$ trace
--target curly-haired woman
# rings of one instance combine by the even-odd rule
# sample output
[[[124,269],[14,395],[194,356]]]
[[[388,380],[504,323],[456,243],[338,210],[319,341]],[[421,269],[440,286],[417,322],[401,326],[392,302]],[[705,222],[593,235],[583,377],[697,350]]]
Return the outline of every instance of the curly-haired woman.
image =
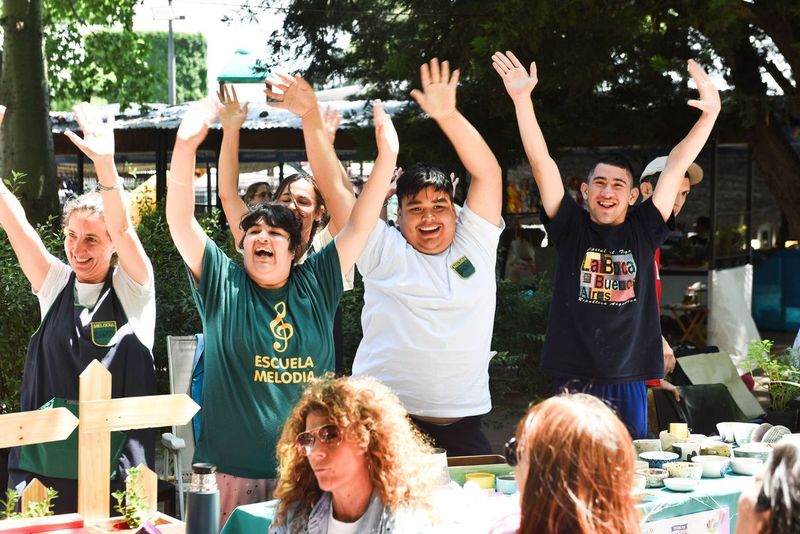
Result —
[[[409,421],[397,397],[384,385],[370,378],[334,378],[328,374],[309,386],[287,420],[277,447],[279,462],[279,481],[275,494],[280,500],[277,517],[269,532],[275,534],[302,532],[323,534],[330,532],[386,533],[427,531],[432,490],[435,484],[429,448]]]
[[[519,423],[514,441],[510,442],[506,454],[509,463],[516,466],[515,474],[520,492],[521,519],[518,534],[624,534],[640,532],[639,520],[632,491],[634,468],[634,457],[629,434],[624,424],[601,400],[586,394],[566,394],[550,398],[532,407]]]

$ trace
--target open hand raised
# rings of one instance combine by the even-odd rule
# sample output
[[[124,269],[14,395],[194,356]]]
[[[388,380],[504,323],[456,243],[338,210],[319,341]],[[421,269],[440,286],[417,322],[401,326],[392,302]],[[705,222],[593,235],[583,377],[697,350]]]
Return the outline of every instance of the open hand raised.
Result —
[[[719,113],[721,108],[721,104],[718,90],[704,69],[696,62],[690,59],[688,62],[688,71],[697,86],[699,94],[699,99],[692,99],[687,102],[688,105],[699,109],[704,113],[710,114],[716,117]]]
[[[451,75],[448,61],[444,61],[440,64],[436,57],[429,62],[420,66],[420,74],[422,90],[413,89],[410,94],[420,106],[431,118],[438,120],[446,117],[456,111],[456,92],[459,76],[459,70],[454,70]]]
[[[240,105],[235,89],[232,85],[229,90],[227,85],[223,85],[222,91],[218,91],[217,95],[220,101],[223,105],[220,110],[219,119],[224,130],[239,130],[247,118],[248,108],[248,103],[244,103],[244,105]]]
[[[223,106],[218,100],[212,97],[207,98],[191,104],[183,118],[178,130],[176,138],[176,145],[181,142],[188,145],[196,150],[205,138],[209,128],[215,121]]]
[[[509,95],[515,101],[522,98],[528,98],[538,81],[537,71],[535,62],[531,63],[529,73],[518,59],[511,51],[507,51],[505,55],[501,52],[496,52],[492,57],[492,66],[500,76]]]
[[[97,108],[85,102],[73,106],[75,118],[83,134],[82,138],[70,130],[65,131],[65,135],[89,158],[96,163],[104,159],[113,159],[115,149],[113,123],[113,117],[104,120]]]
[[[373,104],[373,113],[376,139],[379,155],[388,155],[396,157],[399,152],[399,140],[395,129],[390,117],[384,110],[380,100],[375,100]]]
[[[322,115],[325,127],[330,142],[333,146],[335,139],[336,133],[341,122],[341,116],[337,110],[333,109],[332,110],[328,104],[325,109]]]
[[[274,102],[269,102],[269,106],[287,110],[302,118],[317,109],[317,103],[316,96],[312,87],[298,73],[293,77],[276,71],[275,75],[279,78],[279,80],[272,78],[266,81],[268,85],[265,91],[268,97],[274,99]],[[274,91],[274,89],[280,90],[280,93]]]

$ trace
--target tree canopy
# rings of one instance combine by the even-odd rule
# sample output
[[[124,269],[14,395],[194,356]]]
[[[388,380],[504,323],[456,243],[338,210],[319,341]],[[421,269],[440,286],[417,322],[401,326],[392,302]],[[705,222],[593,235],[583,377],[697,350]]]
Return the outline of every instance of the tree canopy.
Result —
[[[369,83],[378,96],[407,98],[409,83],[417,83],[417,66],[434,55],[448,59],[463,72],[458,106],[475,123],[507,166],[522,156],[511,104],[491,67],[490,55],[496,50],[513,50],[518,57],[537,62],[540,81],[534,95],[541,123],[551,147],[608,144],[674,144],[677,132],[686,132],[696,115],[685,103],[691,93],[687,83],[686,60],[693,57],[723,76],[731,88],[725,93],[724,112],[719,129],[723,136],[735,131],[749,141],[766,181],[798,236],[800,229],[800,160],[781,129],[791,117],[800,115],[796,75],[800,66],[800,3],[792,0],[684,0],[617,2],[535,0],[291,0],[284,27],[273,36],[271,47],[277,62],[298,56],[308,57],[307,77],[318,82],[335,75]],[[403,138],[420,154],[437,150],[434,131],[410,114],[400,127]],[[775,78],[777,87],[770,88],[764,80],[766,73]],[[252,16],[257,7],[242,16]],[[260,9],[270,8],[265,0]]]

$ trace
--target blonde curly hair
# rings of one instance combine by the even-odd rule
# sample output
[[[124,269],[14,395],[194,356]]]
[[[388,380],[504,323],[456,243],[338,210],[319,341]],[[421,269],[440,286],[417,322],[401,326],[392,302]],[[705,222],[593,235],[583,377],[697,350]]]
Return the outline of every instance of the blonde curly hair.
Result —
[[[344,438],[359,445],[369,459],[371,481],[383,505],[394,513],[401,508],[429,511],[432,492],[436,483],[436,469],[433,465],[432,449],[419,432],[410,422],[398,398],[382,383],[367,377],[348,377],[336,378],[329,373],[310,384],[286,421],[276,448],[279,478],[275,494],[280,501],[276,521],[277,526],[284,523],[288,511],[298,505],[298,513],[307,516],[322,494],[306,456],[297,450],[295,443],[296,436],[306,430],[306,419],[311,411],[326,414],[343,432]]]

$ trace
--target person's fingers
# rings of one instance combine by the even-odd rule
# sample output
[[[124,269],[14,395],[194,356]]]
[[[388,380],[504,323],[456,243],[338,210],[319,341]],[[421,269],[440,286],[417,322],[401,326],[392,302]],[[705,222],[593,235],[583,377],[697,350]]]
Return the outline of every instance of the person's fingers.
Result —
[[[534,80],[538,80],[538,75],[537,66],[535,61],[532,61],[530,65],[530,77],[534,79]]]
[[[246,117],[248,113],[249,106],[249,102],[245,102],[241,108],[242,112],[245,116]]]
[[[283,101],[284,93],[278,93],[273,90],[268,88],[264,91],[269,97],[278,101],[281,102]]]
[[[238,97],[234,86],[231,86],[231,89],[233,101],[234,103],[238,104]]]
[[[216,94],[218,99],[222,102],[224,98],[224,96],[219,89],[218,91],[217,89]]]
[[[460,77],[460,73],[459,69],[455,69],[452,74],[449,84],[450,87],[456,87],[458,83]]]
[[[440,67],[438,58],[434,57],[430,62],[431,82],[434,84],[440,83],[441,79]]]
[[[500,53],[499,54],[499,58],[506,68],[510,70],[514,68],[514,66],[513,62],[509,59],[507,55],[509,53],[507,50],[506,54]]]
[[[507,55],[514,67],[518,68],[522,68],[522,65],[518,58],[517,58],[513,52],[509,51],[507,51]]]
[[[290,76],[285,73],[278,71],[277,71],[273,73],[285,83],[287,84],[291,84],[295,82],[295,79],[291,76]]]
[[[83,139],[71,130],[66,130],[64,133],[76,147],[78,147],[82,152],[87,153],[88,148],[86,144]]]
[[[431,76],[429,67],[427,63],[423,63],[420,67],[420,78],[423,89],[427,87],[427,86],[431,84]]]
[[[425,98],[425,97],[424,93],[419,90],[415,89],[414,89],[410,92],[410,96],[417,102],[417,104],[424,108]]]
[[[449,61],[446,60],[441,63],[440,75],[440,79],[441,83],[448,83],[450,78],[450,72]]]

